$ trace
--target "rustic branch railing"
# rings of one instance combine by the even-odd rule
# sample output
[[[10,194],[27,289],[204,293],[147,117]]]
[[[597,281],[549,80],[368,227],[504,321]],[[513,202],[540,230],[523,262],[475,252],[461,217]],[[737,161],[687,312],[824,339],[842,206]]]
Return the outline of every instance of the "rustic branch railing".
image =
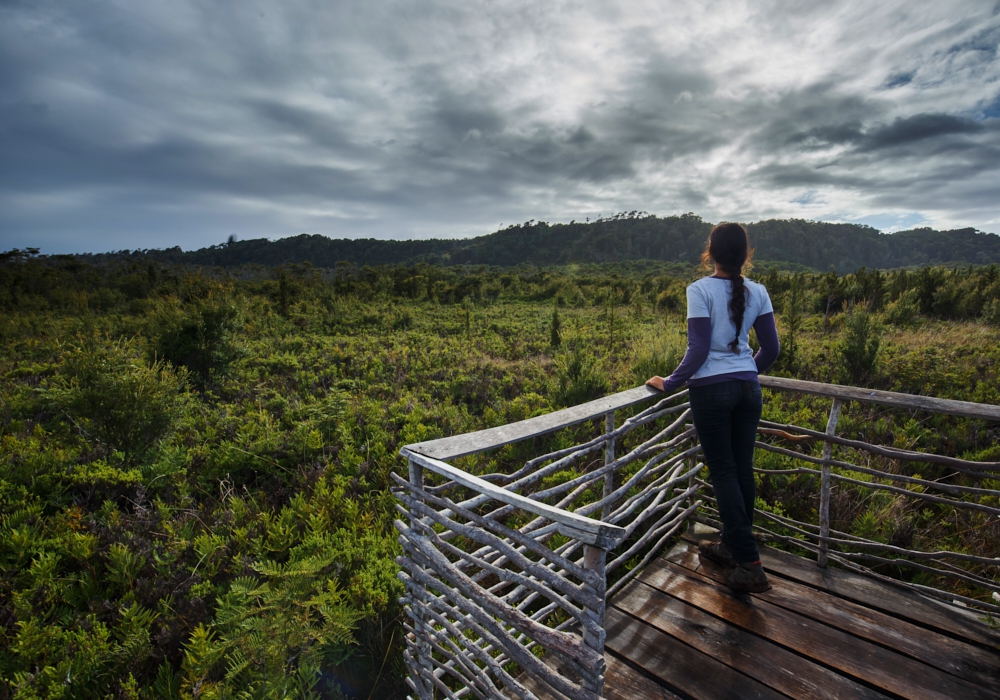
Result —
[[[667,397],[644,386],[581,405],[492,429],[406,446],[400,451],[409,461],[409,479],[395,476],[402,520],[395,521],[403,548],[400,576],[406,586],[408,683],[417,698],[535,698],[533,683],[542,683],[567,698],[596,699],[603,695],[605,602],[638,573],[693,519],[714,524],[715,509],[684,391]],[[907,566],[932,578],[958,581],[967,595],[939,590],[927,582],[906,584],[923,592],[991,610],[998,608],[984,600],[998,584],[999,559],[949,551],[920,552],[831,529],[830,507],[833,484],[921,499],[940,509],[961,509],[983,519],[1000,515],[1000,492],[983,486],[985,479],[1000,479],[1000,464],[975,462],[869,444],[835,435],[842,406],[847,400],[1000,421],[1000,407],[761,376],[761,384],[769,389],[821,395],[833,400],[826,431],[762,421],[760,448],[816,466],[760,471],[765,474],[808,474],[820,477],[818,523],[804,523],[776,513],[758,511],[759,535],[815,552],[821,567],[830,562],[870,575],[884,576],[861,564]],[[603,418],[604,433],[532,458],[508,473],[496,471],[475,475],[445,461],[488,451]],[[930,465],[944,472],[935,480],[886,467],[912,463]],[[822,441],[821,456],[779,445],[782,440],[793,448]],[[656,404],[635,412],[638,405],[654,399]],[[634,413],[617,422],[616,411]]]
[[[807,523],[758,509],[755,529],[766,539],[790,544],[815,553],[820,567],[832,560],[846,569],[887,580],[931,596],[993,612],[1000,611],[990,595],[1000,588],[1000,556],[982,557],[949,550],[927,551],[878,541],[831,528],[830,508],[834,482],[862,494],[881,492],[906,500],[907,506],[922,502],[934,518],[961,520],[963,531],[984,527],[1000,515],[1000,490],[983,486],[1000,484],[1000,463],[972,461],[906,449],[871,444],[836,436],[843,403],[850,400],[912,411],[919,411],[1000,422],[1000,406],[762,376],[761,385],[772,390],[811,394],[832,399],[825,432],[761,420],[759,434],[769,440],[758,440],[757,448],[818,467],[801,466],[772,470],[756,468],[757,473],[772,475],[812,474],[820,478],[818,523]],[[903,569],[920,572],[925,582],[903,581],[886,575],[872,567]],[[778,445],[781,440],[796,446],[812,441],[823,442],[822,456]],[[703,497],[707,503],[699,519],[715,514],[714,499],[706,493]],[[933,469],[934,479],[923,471]]]

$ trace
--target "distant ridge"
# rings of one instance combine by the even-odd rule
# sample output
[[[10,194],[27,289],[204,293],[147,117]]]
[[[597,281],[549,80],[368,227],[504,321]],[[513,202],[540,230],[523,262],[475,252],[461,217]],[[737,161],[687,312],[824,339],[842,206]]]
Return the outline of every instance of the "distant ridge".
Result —
[[[471,239],[384,240],[370,239],[332,239],[319,235],[301,235],[270,241],[266,239],[235,241],[184,253],[180,248],[82,256],[90,259],[139,254],[163,261],[213,266],[270,265],[308,262],[317,267],[332,267],[345,260],[360,265],[431,263],[512,266],[524,263],[539,266],[648,260],[696,263],[712,225],[694,214],[660,217],[632,212],[594,221],[557,224],[531,221]],[[829,223],[793,219],[763,221],[747,225],[758,260],[796,264],[823,271],[833,267],[842,274],[862,267],[889,268],[943,264],[1000,264],[1000,236],[967,228],[945,231],[922,228],[890,234],[862,225]]]

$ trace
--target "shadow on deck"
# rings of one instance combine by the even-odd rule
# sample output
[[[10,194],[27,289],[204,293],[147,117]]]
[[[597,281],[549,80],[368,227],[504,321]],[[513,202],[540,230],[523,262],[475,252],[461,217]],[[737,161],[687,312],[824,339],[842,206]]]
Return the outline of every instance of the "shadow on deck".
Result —
[[[697,546],[684,539],[609,602],[606,621],[608,671],[604,696],[612,700],[637,697],[718,699],[771,698],[944,698],[966,700],[1000,698],[1000,632],[990,629],[975,615],[912,592],[840,570],[818,568],[814,562],[771,548],[762,548],[762,558],[773,588],[762,594],[734,594],[722,584],[722,567],[699,558]]]
[[[836,569],[819,569],[814,562],[771,548],[761,548],[762,559],[773,589],[763,594],[735,594],[723,585],[723,568],[699,558],[697,547],[687,538],[654,562],[609,602],[606,617],[606,677],[604,697],[614,700],[695,698],[701,700],[877,698],[994,699],[1000,697],[1000,632],[990,629],[979,616],[901,588]],[[555,697],[536,685],[533,690],[545,699]]]

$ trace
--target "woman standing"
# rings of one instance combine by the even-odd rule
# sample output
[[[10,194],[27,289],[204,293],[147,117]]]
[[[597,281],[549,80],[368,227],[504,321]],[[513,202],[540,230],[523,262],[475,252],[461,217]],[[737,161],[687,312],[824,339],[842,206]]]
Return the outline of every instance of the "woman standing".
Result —
[[[751,256],[746,230],[739,223],[721,223],[712,230],[701,262],[706,266],[714,263],[714,273],[687,286],[688,349],[681,363],[667,379],[654,375],[645,384],[667,393],[687,384],[694,423],[709,472],[723,526],[721,543],[702,542],[699,546],[703,556],[726,566],[725,583],[733,590],[759,592],[770,589],[752,530],[756,492],[753,470],[753,452],[763,402],[757,374],[766,370],[778,356],[779,346],[771,302],[764,286],[743,277],[741,272]],[[748,342],[749,328],[754,327],[761,350],[754,356]]]

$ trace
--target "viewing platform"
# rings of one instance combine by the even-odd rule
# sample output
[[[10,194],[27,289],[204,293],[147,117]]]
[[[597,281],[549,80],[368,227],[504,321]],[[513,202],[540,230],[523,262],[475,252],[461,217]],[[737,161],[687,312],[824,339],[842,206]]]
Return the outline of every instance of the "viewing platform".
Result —
[[[763,478],[794,475],[814,483],[817,500],[813,522],[795,520],[770,506],[756,515],[760,550],[773,589],[761,594],[736,594],[724,585],[722,568],[700,558],[695,541],[716,536],[714,502],[684,392],[669,397],[644,387],[516,423],[402,448],[410,464],[409,480],[398,478],[402,578],[406,586],[408,682],[415,698],[725,699],[762,698],[955,698],[971,700],[1000,697],[1000,629],[986,617],[1000,612],[999,552],[927,551],[831,528],[831,495],[841,488],[860,498],[893,498],[957,529],[993,527],[1000,516],[1000,463],[973,461],[862,441],[836,434],[843,405],[852,401],[909,411],[971,418],[996,433],[1000,407],[761,376],[765,389],[827,397],[830,408],[825,429],[760,421],[758,448],[783,457],[782,468],[758,468]],[[540,436],[551,434],[548,453],[518,461]],[[448,461],[484,453],[488,455],[459,469]],[[603,423],[602,433],[586,436],[595,418]],[[812,553],[810,560],[775,546]]]
[[[813,562],[765,546],[762,556],[773,590],[758,594],[735,594],[722,584],[722,567],[699,559],[696,546],[685,540],[655,561],[609,602],[606,614],[606,669],[604,696],[612,700],[691,697],[706,700],[761,698],[963,698],[997,698],[1000,691],[1000,634],[986,626],[977,615],[946,606],[911,591],[837,569],[819,569]],[[539,698],[559,697],[536,685]]]

